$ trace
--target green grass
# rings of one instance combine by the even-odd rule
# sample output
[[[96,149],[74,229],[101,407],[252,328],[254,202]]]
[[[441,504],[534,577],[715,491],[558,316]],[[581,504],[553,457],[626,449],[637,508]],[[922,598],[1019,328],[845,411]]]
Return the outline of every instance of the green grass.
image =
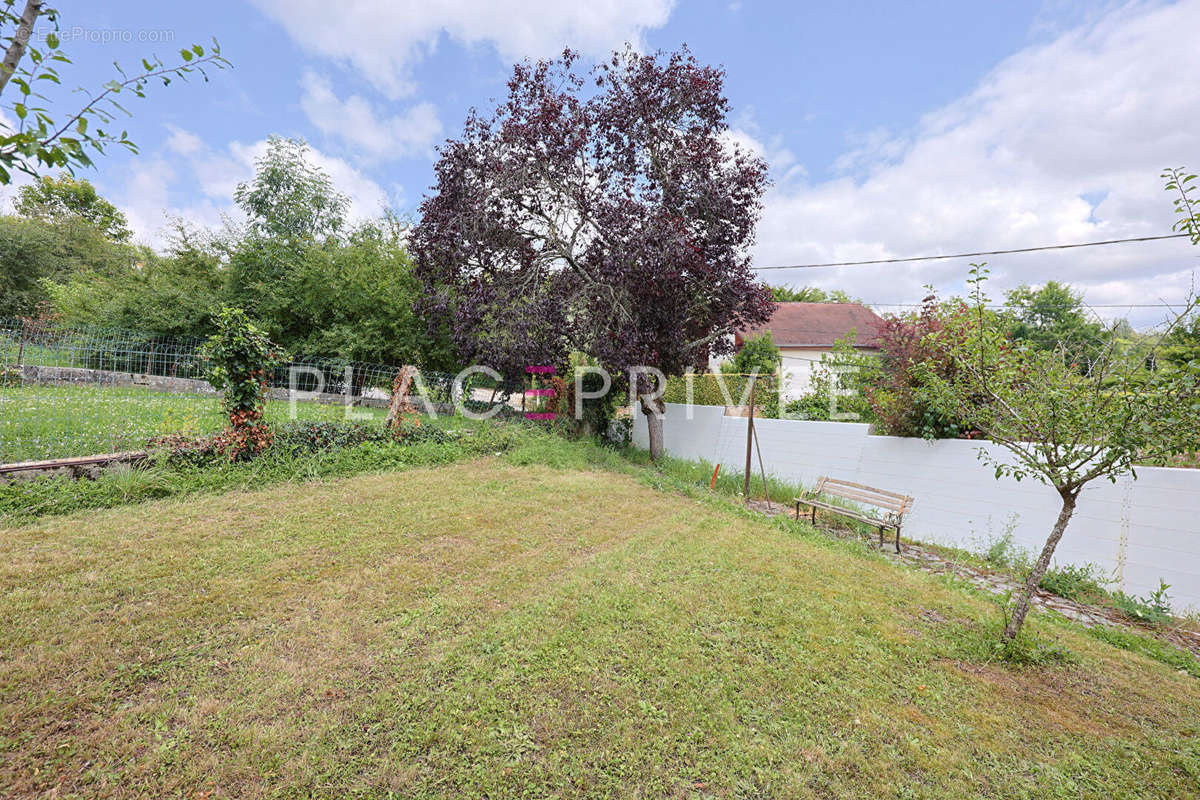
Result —
[[[422,441],[416,444],[372,443],[315,453],[272,450],[250,462],[196,465],[153,462],[147,467],[109,469],[96,480],[46,479],[0,485],[0,526],[90,509],[113,508],[167,498],[250,490],[275,485],[400,470],[435,464],[448,464],[483,455],[503,455],[507,462],[519,465],[548,465],[563,469],[602,469],[632,476],[646,486],[726,507],[729,500],[740,500],[743,484],[740,474],[723,473],[711,490],[712,465],[666,457],[652,465],[644,450],[604,447],[587,440],[568,441],[538,425],[481,423],[458,417],[441,416],[423,423],[447,432],[443,441]],[[1155,638],[1131,633],[1127,636],[1110,637],[1109,642],[1200,676],[1200,661]],[[1054,651],[1028,642],[1009,655],[1016,660],[1055,659]],[[804,487],[772,479],[769,484],[772,498],[784,505]],[[949,557],[986,567],[992,562],[964,551],[937,547]],[[798,524],[775,517],[770,523],[792,532]]]
[[[185,498],[49,519],[0,533],[0,796],[11,797],[535,797],[1184,797],[1200,782],[1200,683],[1072,627],[1031,619],[1035,633],[1072,653],[1073,665],[1016,669],[990,659],[997,622],[994,605],[939,578],[895,566],[853,544],[830,542],[793,523],[756,517],[690,486],[700,501],[669,490],[680,478],[631,466],[612,450],[558,444],[555,468],[536,463],[550,454],[550,436],[518,432],[498,459]]]
[[[226,425],[218,397],[162,393],[134,387],[66,386],[0,386],[0,463],[98,454],[145,448],[147,438],[162,434],[179,433],[198,435],[219,431]],[[346,418],[344,406],[297,402],[297,418],[308,420],[338,420]],[[267,401],[266,416],[269,421],[282,421],[290,418],[290,404],[285,401]],[[374,419],[383,419],[386,409],[354,408],[355,413]]]
[[[106,470],[98,478],[77,480],[65,477],[40,478],[0,484],[0,524],[16,524],[42,517],[60,515],[82,510],[119,507],[166,498],[234,491],[245,491],[281,483],[293,483],[437,464],[445,464],[486,454],[498,454],[534,439],[562,441],[545,433],[523,426],[486,424],[460,418],[444,416],[424,423],[451,433],[444,442],[423,441],[416,444],[374,443],[314,453],[296,453],[274,448],[252,461],[235,463],[220,459],[202,465],[172,464],[161,457],[137,468],[119,467]]]

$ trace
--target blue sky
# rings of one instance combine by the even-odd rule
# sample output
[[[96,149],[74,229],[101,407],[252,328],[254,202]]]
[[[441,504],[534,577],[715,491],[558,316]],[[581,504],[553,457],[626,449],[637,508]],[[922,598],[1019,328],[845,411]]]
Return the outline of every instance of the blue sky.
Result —
[[[305,137],[361,215],[374,214],[384,202],[411,215],[431,181],[435,145],[458,131],[469,105],[486,106],[501,93],[514,58],[551,54],[568,44],[596,57],[628,41],[650,49],[688,44],[700,60],[725,66],[735,138],[766,156],[774,176],[755,253],[759,264],[855,259],[1022,246],[1167,232],[1171,205],[1156,176],[1168,164],[1200,165],[1200,100],[1193,87],[1200,57],[1178,34],[1200,24],[1200,3],[896,2],[815,3],[598,0],[574,6],[539,0],[444,4],[360,0],[339,5],[318,0],[211,0],[203,4],[114,0],[103,5],[60,2],[63,29],[76,64],[63,70],[67,84],[95,85],[110,73],[113,58],[133,66],[149,51],[166,56],[191,42],[217,37],[235,69],[214,74],[211,83],[155,88],[147,100],[132,100],[127,128],[142,148],[138,157],[113,151],[89,177],[128,211],[141,239],[160,245],[168,214],[211,226],[232,211],[231,193],[270,133]],[[1180,242],[992,262],[998,288],[1055,277],[1078,284],[1096,304],[1172,301],[1185,295],[1196,257]],[[772,273],[776,281],[841,286],[872,302],[915,302],[926,284],[958,289],[967,265],[951,262],[902,268]]]

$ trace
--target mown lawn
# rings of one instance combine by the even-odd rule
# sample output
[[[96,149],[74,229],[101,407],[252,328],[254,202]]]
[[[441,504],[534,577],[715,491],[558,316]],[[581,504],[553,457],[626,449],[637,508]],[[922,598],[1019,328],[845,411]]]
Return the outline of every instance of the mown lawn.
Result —
[[[0,463],[98,454],[143,449],[149,437],[173,433],[199,435],[217,432],[226,425],[219,397],[155,392],[143,388],[84,385],[72,386],[0,386]],[[342,420],[346,418],[345,406],[298,402],[296,407],[297,420]],[[280,422],[291,418],[290,404],[285,401],[267,401],[265,412],[268,421]],[[372,419],[383,419],[386,409],[355,407],[351,412]]]
[[[1033,623],[1076,655],[1076,664],[1018,669],[988,662],[984,654],[998,622],[994,605],[937,579],[719,505],[656,490],[628,475],[486,461],[163,502],[57,518],[0,532],[0,797],[117,797],[930,797],[1189,797],[1200,787],[1200,682],[1069,628]]]

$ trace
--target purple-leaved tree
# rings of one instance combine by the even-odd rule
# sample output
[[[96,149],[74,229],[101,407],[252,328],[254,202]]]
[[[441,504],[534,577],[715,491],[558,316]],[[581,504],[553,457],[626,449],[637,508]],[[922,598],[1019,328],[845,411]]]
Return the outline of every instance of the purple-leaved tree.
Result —
[[[448,320],[458,353],[516,378],[528,363],[562,364],[569,350],[586,351],[616,376],[627,377],[632,367],[649,366],[671,376],[731,350],[731,332],[767,320],[774,306],[769,290],[750,272],[749,253],[767,179],[765,162],[734,143],[728,132],[722,70],[699,65],[689,51],[643,55],[628,48],[593,68],[583,70],[572,50],[557,59],[518,63],[508,84],[509,96],[490,116],[471,110],[460,138],[447,141],[441,149],[434,194],[425,200],[412,239],[417,274],[427,288],[425,310],[433,320]],[[652,375],[638,372],[629,388],[647,414],[652,458],[661,455],[663,406]]]

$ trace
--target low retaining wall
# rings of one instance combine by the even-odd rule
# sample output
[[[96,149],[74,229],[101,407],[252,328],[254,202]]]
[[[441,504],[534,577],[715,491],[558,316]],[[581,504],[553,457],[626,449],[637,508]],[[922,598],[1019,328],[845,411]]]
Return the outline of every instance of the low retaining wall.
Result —
[[[822,474],[913,495],[916,504],[906,519],[904,534],[915,539],[978,551],[1008,533],[1016,545],[1036,554],[1041,549],[1060,509],[1060,499],[1053,489],[1031,480],[995,479],[994,470],[976,456],[981,447],[1002,458],[1007,452],[992,442],[917,439],[868,435],[868,424],[755,419],[767,472],[785,480],[814,484]],[[1057,564],[1095,564],[1116,577],[1115,588],[1141,596],[1158,588],[1160,578],[1170,584],[1169,594],[1176,611],[1200,610],[1200,470],[1140,467],[1135,480],[1127,474],[1115,484],[1095,480],[1082,492],[1076,512],[1054,556]],[[668,404],[664,424],[664,442],[667,452],[680,458],[705,460],[741,472],[745,456],[746,418],[726,417],[722,407],[700,406],[688,406]],[[639,409],[632,435],[637,446],[648,447],[646,424]]]
[[[55,476],[77,478],[83,477],[98,478],[103,471],[116,465],[136,464],[146,460],[148,454],[144,451],[129,451],[127,452],[79,457],[71,457],[58,459],[0,464],[0,483],[11,483],[23,480],[31,480]]]

